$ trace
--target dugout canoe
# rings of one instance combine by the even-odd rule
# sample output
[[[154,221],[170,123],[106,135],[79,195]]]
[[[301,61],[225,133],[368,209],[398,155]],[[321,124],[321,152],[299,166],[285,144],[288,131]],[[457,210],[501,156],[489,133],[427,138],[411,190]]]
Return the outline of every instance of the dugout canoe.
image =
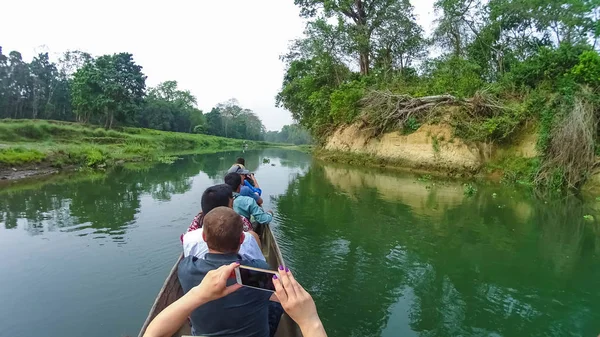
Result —
[[[164,309],[183,295],[183,290],[180,284],[177,273],[178,264],[183,257],[183,253],[174,265],[159,292],[138,336],[142,337],[151,321]],[[285,265],[281,252],[272,232],[266,225],[261,236],[263,254],[272,270],[276,270],[279,265]],[[284,313],[281,320],[277,331],[274,337],[301,337],[302,335],[298,326],[288,315]],[[191,335],[191,329],[187,320],[181,327],[178,332],[173,335],[173,337],[179,337]]]

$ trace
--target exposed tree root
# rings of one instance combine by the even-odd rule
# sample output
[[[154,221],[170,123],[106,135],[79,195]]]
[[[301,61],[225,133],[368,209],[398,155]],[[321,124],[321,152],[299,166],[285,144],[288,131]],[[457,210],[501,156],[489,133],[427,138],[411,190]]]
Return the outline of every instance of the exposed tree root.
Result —
[[[428,115],[437,108],[443,106],[456,106],[465,107],[468,114],[474,117],[490,117],[494,115],[498,112],[506,109],[499,101],[484,92],[479,92],[471,98],[467,99],[458,98],[451,95],[442,95],[419,97],[413,97],[409,95],[398,94],[394,94],[389,91],[370,91],[361,102],[363,109],[363,116],[362,120],[372,126],[380,133],[393,129],[402,129],[407,121],[412,117],[421,120],[427,119]]]

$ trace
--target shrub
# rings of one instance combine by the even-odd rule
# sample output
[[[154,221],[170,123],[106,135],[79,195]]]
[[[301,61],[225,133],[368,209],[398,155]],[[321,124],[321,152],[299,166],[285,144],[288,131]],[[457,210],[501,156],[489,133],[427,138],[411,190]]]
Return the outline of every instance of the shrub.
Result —
[[[359,114],[360,113],[359,106],[359,101],[363,98],[365,91],[365,85],[358,81],[352,81],[352,82],[341,85],[339,89],[333,91],[330,97],[330,105],[331,117],[333,118],[333,122],[337,124],[346,123],[352,123]]]
[[[579,57],[579,63],[571,69],[571,74],[573,75],[577,82],[589,85],[596,88],[600,88],[600,55],[595,51],[591,50],[587,50],[582,53]]]
[[[416,118],[411,116],[407,120],[405,124],[404,122],[404,126],[403,130],[404,134],[408,134],[412,133],[416,131],[420,128],[421,125]]]
[[[18,147],[14,148],[0,149],[0,164],[14,165],[30,163],[36,163],[40,162],[46,158],[45,154],[37,150]]]
[[[425,74],[428,84],[428,90],[430,94],[444,94],[449,93],[461,97],[470,97],[483,88],[485,84],[480,75],[481,71],[480,67],[475,63],[461,58],[451,57],[447,59],[438,59],[428,63],[425,66]]]
[[[538,53],[522,62],[515,65],[513,69],[507,76],[518,86],[524,86],[534,88],[543,82],[550,82],[554,88],[566,75],[571,74],[572,68],[580,63],[580,56],[585,52],[590,50],[590,47],[585,45],[579,45],[561,44],[559,48],[542,47]]]
[[[16,133],[25,138],[32,140],[40,140],[46,138],[47,135],[39,124],[35,123],[24,123],[24,124],[15,129]]]

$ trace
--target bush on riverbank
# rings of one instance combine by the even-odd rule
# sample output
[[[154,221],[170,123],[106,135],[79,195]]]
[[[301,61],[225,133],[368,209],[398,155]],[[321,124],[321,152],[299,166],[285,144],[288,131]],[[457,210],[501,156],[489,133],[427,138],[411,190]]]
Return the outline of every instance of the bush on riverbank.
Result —
[[[241,148],[245,140],[231,139],[205,135],[180,133],[134,128],[117,128],[113,130],[107,130],[90,125],[62,122],[35,120],[0,120],[0,167],[43,163],[59,167],[70,165],[79,165],[94,167],[110,164],[118,160],[135,161],[155,161],[172,153],[211,151]],[[267,146],[271,143],[246,141],[249,146]]]

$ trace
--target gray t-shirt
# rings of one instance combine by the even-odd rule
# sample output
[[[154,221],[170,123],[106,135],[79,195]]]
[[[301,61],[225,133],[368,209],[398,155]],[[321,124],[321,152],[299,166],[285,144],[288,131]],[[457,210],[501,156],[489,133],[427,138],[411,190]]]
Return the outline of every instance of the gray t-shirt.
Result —
[[[237,291],[223,298],[205,304],[192,312],[191,317],[193,335],[212,336],[266,337],[269,336],[268,314],[269,302],[272,293],[255,289],[243,287]],[[267,262],[260,260],[242,260],[238,254],[215,254],[209,253],[202,259],[192,256],[188,256],[181,261],[178,268],[178,277],[185,293],[198,285],[209,271],[230,263],[241,260],[241,264],[258,268],[269,269]],[[235,283],[235,279],[231,279],[227,285]]]

